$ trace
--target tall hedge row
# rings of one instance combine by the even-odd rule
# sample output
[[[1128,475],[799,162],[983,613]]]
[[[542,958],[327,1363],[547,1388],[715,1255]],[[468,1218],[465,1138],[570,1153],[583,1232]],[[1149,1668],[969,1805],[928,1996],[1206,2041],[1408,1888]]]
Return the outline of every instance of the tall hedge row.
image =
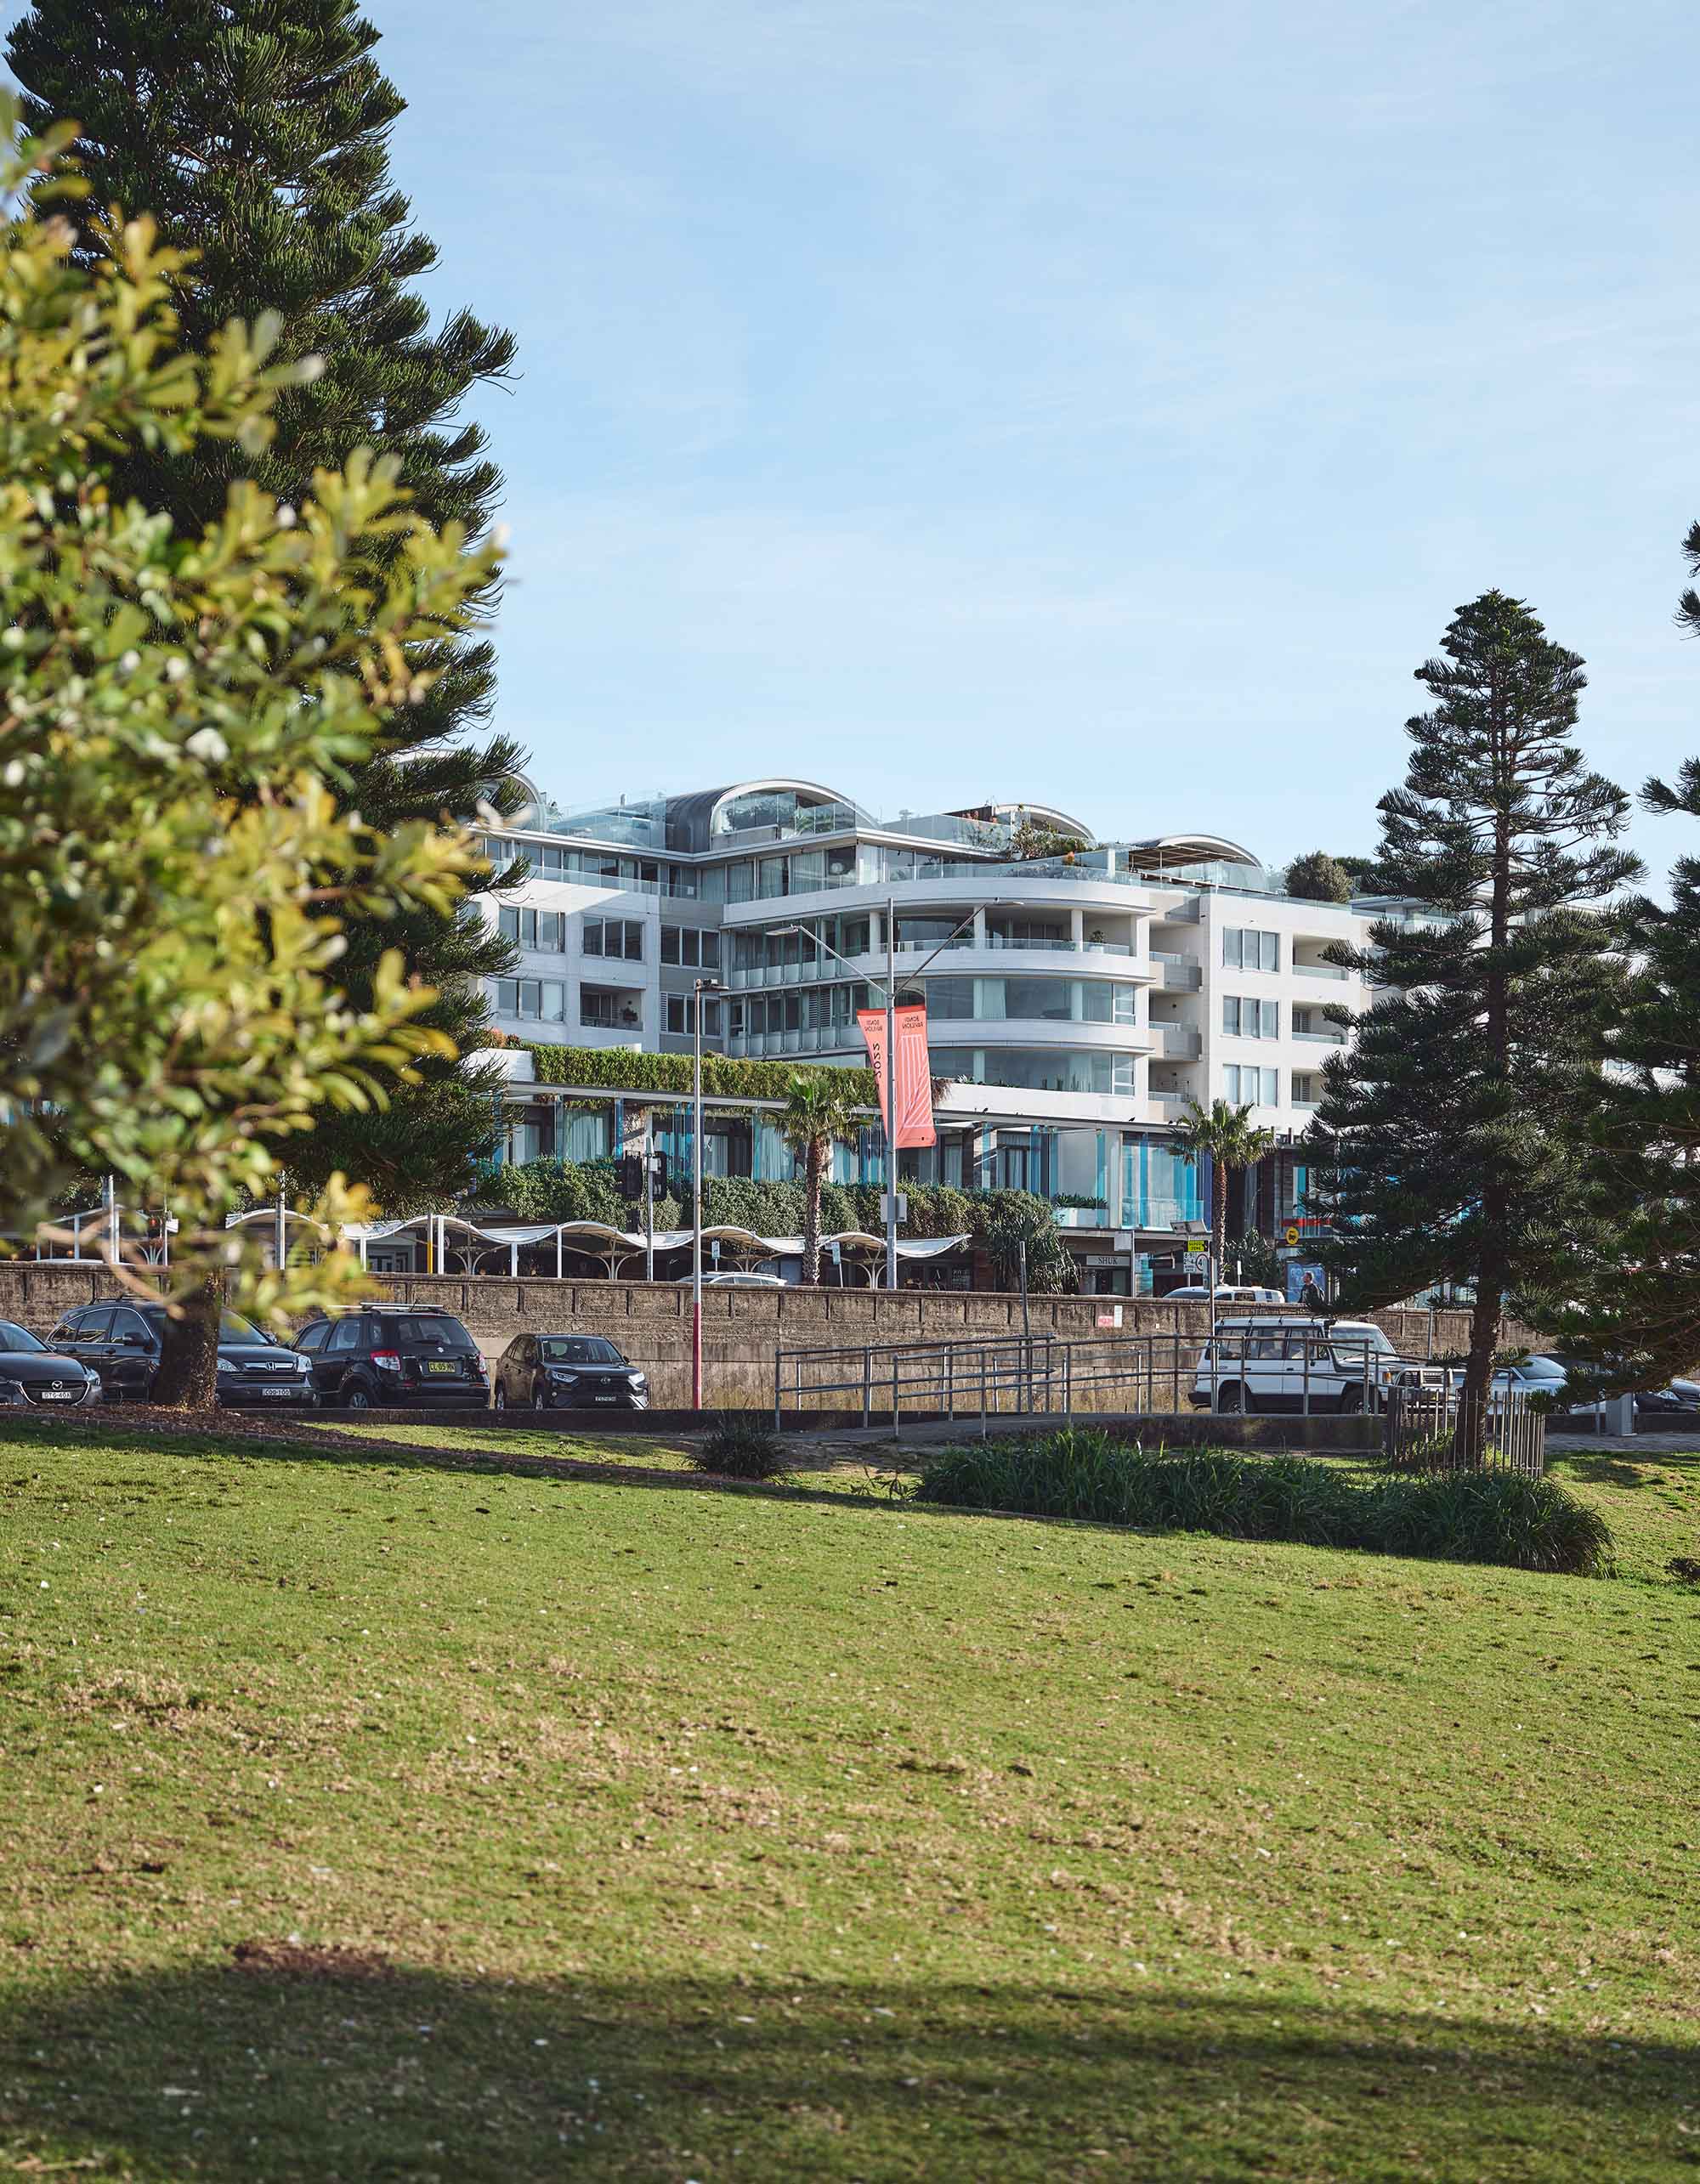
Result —
[[[622,1094],[650,1091],[689,1095],[693,1089],[693,1058],[688,1055],[649,1053],[631,1050],[534,1044],[530,1049],[536,1080],[541,1084],[591,1087]],[[830,1073],[836,1081],[845,1080],[851,1098],[869,1109],[871,1120],[878,1107],[874,1073],[866,1067],[831,1067],[776,1060],[746,1061],[706,1052],[703,1057],[703,1087],[706,1094],[725,1097],[785,1100],[792,1077]]]

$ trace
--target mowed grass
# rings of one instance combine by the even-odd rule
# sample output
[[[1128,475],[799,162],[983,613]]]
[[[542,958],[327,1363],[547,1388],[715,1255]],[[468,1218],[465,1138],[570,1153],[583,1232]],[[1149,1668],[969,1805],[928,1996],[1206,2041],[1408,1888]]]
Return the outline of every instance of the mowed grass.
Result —
[[[100,1429],[0,1428],[1,2169],[161,2179],[1679,2178],[1700,2159],[1699,1593],[1656,1574],[1696,1544],[1695,1458],[1604,1459],[1579,1484],[1632,1547],[1612,1582],[935,1513],[860,1501],[434,1469],[428,1457],[170,1440]]]

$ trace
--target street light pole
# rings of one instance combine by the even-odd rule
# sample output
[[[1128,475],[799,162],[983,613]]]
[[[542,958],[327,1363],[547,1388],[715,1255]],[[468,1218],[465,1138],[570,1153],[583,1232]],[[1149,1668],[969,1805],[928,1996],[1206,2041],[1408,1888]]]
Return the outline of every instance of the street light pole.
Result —
[[[897,1181],[895,1091],[896,1061],[895,1047],[895,899],[888,896],[886,905],[887,976],[885,982],[886,1051],[886,1094],[882,1119],[887,1141],[886,1238],[887,1287],[893,1292],[897,1285]],[[805,925],[793,924],[772,929],[770,937],[800,936],[818,950],[853,970],[854,965]],[[973,920],[978,911],[970,911],[910,976],[918,979]],[[1012,906],[996,902],[978,907],[991,909]]]
[[[701,1250],[703,1148],[702,1040],[702,1004],[705,993],[720,991],[720,980],[699,978],[694,982],[693,1163],[693,1259],[692,1409],[700,1412],[703,1406],[702,1299],[702,1254]]]

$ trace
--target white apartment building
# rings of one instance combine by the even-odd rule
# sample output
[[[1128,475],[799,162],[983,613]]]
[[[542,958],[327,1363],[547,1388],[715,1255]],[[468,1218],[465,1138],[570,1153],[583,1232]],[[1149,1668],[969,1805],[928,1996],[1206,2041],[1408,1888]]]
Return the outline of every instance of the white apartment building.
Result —
[[[901,1157],[904,1177],[1096,1201],[1060,1211],[1097,1287],[1119,1289],[1136,1261],[1158,1262],[1180,1223],[1199,1215],[1204,1180],[1175,1154],[1172,1129],[1188,1097],[1249,1104],[1288,1151],[1244,1184],[1265,1231],[1293,1216],[1303,1197],[1302,1133],[1320,1097],[1323,1061],[1348,1037],[1323,1011],[1365,1006],[1364,982],[1323,960],[1331,945],[1364,941],[1373,909],[1288,899],[1249,849],[1207,833],[1100,843],[1084,823],[1047,806],[996,804],[881,821],[819,784],[771,779],[569,813],[542,798],[487,846],[499,869],[524,859],[526,876],[480,908],[518,942],[518,975],[492,983],[496,1027],[525,1044],[687,1051],[694,982],[717,976],[726,991],[705,1010],[705,1044],[728,1055],[858,1064],[865,1059],[855,1011],[879,1003],[892,946],[901,999],[926,1000],[935,1076],[944,1080],[936,1149]],[[529,1056],[510,1055],[511,1157],[586,1157],[609,1150],[620,1119],[530,1082]],[[770,1125],[747,1102],[742,1116],[717,1112],[705,1134],[709,1171],[785,1175],[790,1164]],[[839,1171],[878,1176],[879,1133]],[[1056,855],[1021,856],[1042,835],[1080,846]]]

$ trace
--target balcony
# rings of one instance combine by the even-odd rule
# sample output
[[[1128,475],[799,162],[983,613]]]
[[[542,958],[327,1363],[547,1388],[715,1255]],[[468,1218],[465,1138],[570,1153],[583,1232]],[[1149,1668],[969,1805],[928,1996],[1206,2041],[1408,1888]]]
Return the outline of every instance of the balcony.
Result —
[[[1322,963],[1303,961],[1295,959],[1291,965],[1291,970],[1295,976],[1340,982],[1349,979],[1352,974],[1340,967]]]
[[[1161,1056],[1169,1059],[1189,1061],[1199,1059],[1202,1052],[1202,1037],[1199,1032],[1187,1027],[1158,1023],[1153,1021],[1150,1027],[1153,1035],[1159,1042],[1155,1050]]]
[[[1346,1044],[1347,1034],[1339,1027],[1324,1030],[1300,1030],[1295,1028],[1291,1035],[1296,1042],[1343,1046]]]
[[[1201,985],[1201,967],[1195,960],[1183,956],[1164,953],[1152,950],[1149,960],[1159,970],[1161,989],[1166,991],[1198,991]]]

